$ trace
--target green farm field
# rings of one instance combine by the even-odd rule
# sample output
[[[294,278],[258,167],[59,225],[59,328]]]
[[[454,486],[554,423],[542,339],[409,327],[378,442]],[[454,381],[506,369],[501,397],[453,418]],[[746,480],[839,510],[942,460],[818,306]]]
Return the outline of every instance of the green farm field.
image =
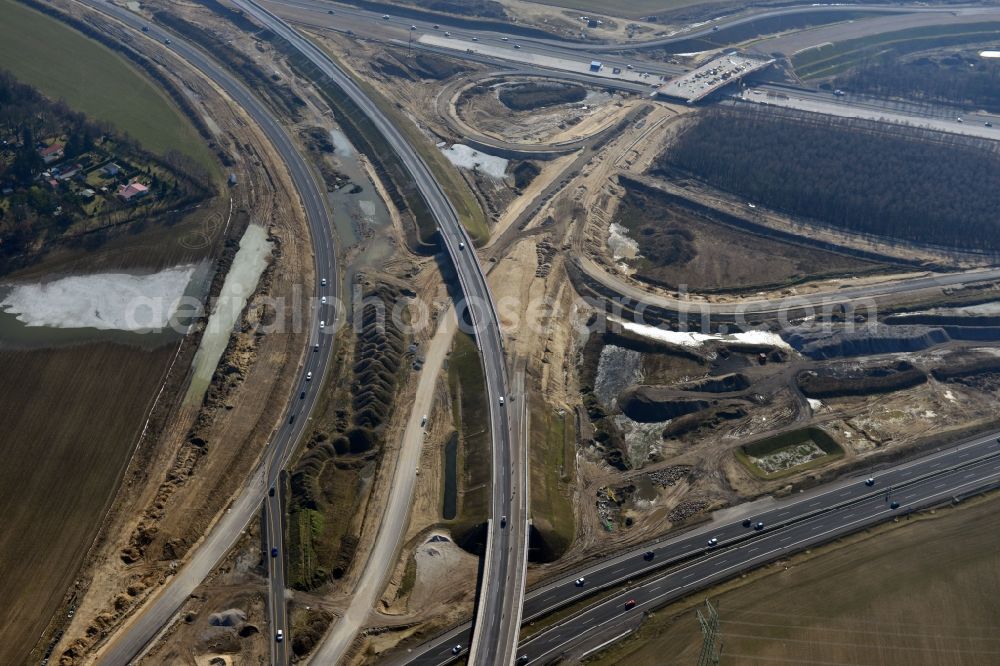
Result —
[[[697,663],[702,640],[695,611],[708,595],[719,611],[724,645],[720,663],[747,666],[795,664],[910,666],[971,666],[999,663],[1000,641],[995,629],[1000,619],[1000,514],[997,510],[1000,497],[993,496],[905,521],[897,528],[881,527],[769,566],[743,580],[698,593],[692,597],[654,612],[633,637],[585,662],[605,666],[627,663],[633,666],[684,666]]]
[[[69,107],[98,120],[111,123],[121,131],[130,135],[150,151],[161,155],[171,150],[178,150],[208,168],[213,164],[210,152],[197,132],[172,102],[136,69],[110,50],[58,21],[10,0],[0,0],[0,68],[9,70],[20,80],[33,86],[49,97],[65,100]]]

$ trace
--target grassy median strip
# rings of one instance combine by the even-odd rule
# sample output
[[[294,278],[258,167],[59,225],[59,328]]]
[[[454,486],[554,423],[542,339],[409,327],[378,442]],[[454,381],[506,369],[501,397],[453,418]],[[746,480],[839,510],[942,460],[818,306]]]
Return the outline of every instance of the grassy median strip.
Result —
[[[416,125],[372,87],[364,81],[359,81],[360,85],[383,112],[403,133],[407,141],[420,155],[431,171],[455,209],[460,221],[467,230],[477,246],[482,246],[489,240],[490,234],[484,213],[475,196],[458,171],[426,136],[422,134]]]
[[[489,412],[485,391],[485,379],[481,360],[473,338],[465,332],[456,334],[453,350],[448,362],[448,371],[456,428],[459,433],[458,474],[458,514],[452,531],[459,532],[472,528],[486,520],[490,510],[491,464],[491,440]]]
[[[572,485],[575,475],[575,428],[572,412],[552,410],[536,396],[531,400],[529,458],[532,523],[545,546],[541,558],[547,561],[556,559],[563,554],[572,542],[575,534],[575,519],[572,502]]]

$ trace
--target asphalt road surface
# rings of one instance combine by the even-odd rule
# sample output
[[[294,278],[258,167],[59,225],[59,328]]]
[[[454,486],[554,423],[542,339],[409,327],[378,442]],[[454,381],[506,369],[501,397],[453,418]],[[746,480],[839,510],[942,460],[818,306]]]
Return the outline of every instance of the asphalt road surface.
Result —
[[[963,286],[970,283],[1000,279],[1000,268],[975,269],[953,273],[931,273],[918,277],[862,285],[787,297],[741,299],[737,302],[713,303],[649,293],[608,272],[587,257],[576,257],[576,265],[592,279],[614,293],[616,298],[629,307],[652,306],[673,312],[688,313],[695,323],[704,312],[714,318],[730,320],[799,317],[802,311],[821,312],[823,307],[852,304],[862,311],[879,298],[928,289]]]
[[[331,15],[331,4],[320,0],[274,0],[268,4],[288,19],[312,26],[383,40],[397,45],[514,69],[519,73],[560,79],[642,94],[655,94],[654,87],[689,70],[681,65],[643,59],[614,45],[597,46],[556,40],[521,38],[491,30],[474,30],[391,16],[387,20],[377,13],[338,5]],[[782,96],[782,101],[754,95],[745,96],[746,101],[794,107],[822,114],[905,123],[933,130],[1000,140],[1000,129],[986,128],[983,123],[997,119],[980,113],[959,124],[954,112],[942,107],[941,111],[894,105],[883,100],[853,96],[838,97],[812,88],[780,84],[760,84],[757,90]],[[884,12],[891,15],[790,32],[776,40],[799,38],[809,41],[813,32],[839,42],[838,35],[848,38],[861,29],[867,34],[896,29],[900,11],[907,12],[905,19],[924,25],[983,21],[1000,18],[1000,9],[976,7],[951,10],[923,7],[873,7],[873,11]],[[857,11],[855,6],[792,7],[724,20],[718,25],[732,26],[769,17],[818,11]],[[648,42],[646,46],[661,46],[714,32],[709,26],[682,35]],[[604,64],[599,74],[589,72],[590,61],[597,58]],[[783,50],[770,47],[762,51]],[[610,74],[616,67],[620,74]]]
[[[626,551],[570,573],[526,594],[522,620],[529,622],[602,590],[624,585],[635,579],[650,577],[646,581],[585,608],[519,645],[518,656],[527,655],[530,663],[543,664],[582,643],[595,646],[625,632],[636,620],[636,615],[765,563],[911,511],[1000,483],[1000,431],[979,436],[952,447],[894,466],[882,468],[780,500],[743,506],[718,513],[712,523]],[[393,664],[443,665],[455,660],[448,647],[467,639],[468,623],[388,661]],[[715,548],[707,546],[710,538],[719,539]],[[624,606],[630,598],[636,601],[634,608]],[[875,481],[871,487],[864,480],[870,475]],[[764,523],[761,530],[754,529],[757,522]],[[583,576],[582,587],[574,582]]]
[[[321,386],[331,355],[333,336],[320,333],[314,321],[325,318],[328,324],[327,333],[332,332],[334,313],[317,304],[311,314],[313,330],[301,372],[302,376],[283,418],[266,449],[263,461],[238,497],[186,563],[98,654],[98,663],[116,665],[125,664],[137,657],[168,623],[187,598],[231,548],[260,509],[262,501],[267,498],[267,516],[277,516],[277,524],[269,519],[266,523],[276,530],[282,514],[280,492],[269,498],[266,491],[275,485],[280,472],[306,425],[317,396],[316,387]],[[328,279],[328,287],[317,286],[317,294],[336,296],[338,287],[331,219],[316,179],[283,128],[256,96],[205,53],[176,35],[163,30],[119,6],[94,0],[80,1],[113,17],[137,31],[148,26],[148,33],[135,32],[135,39],[155,39],[211,79],[242,107],[261,128],[286,162],[305,209],[313,243],[316,273]],[[288,664],[287,641],[289,632],[285,607],[283,566],[268,565],[279,574],[270,583],[272,631],[282,630],[286,638],[280,643],[272,639],[272,664]],[[268,535],[269,542],[281,543],[280,535]],[[305,372],[312,372],[312,381],[305,381]]]
[[[858,11],[859,7],[852,5],[804,5],[761,11],[735,16],[722,17],[713,21],[681,28],[669,36],[609,43],[599,42],[571,41],[554,38],[509,36],[511,40],[534,47],[555,46],[565,50],[573,50],[590,54],[612,54],[622,50],[668,47],[672,44],[700,37],[710,36],[717,31],[775,17],[820,12],[825,14],[843,11],[853,13]],[[503,35],[503,23],[496,21],[497,30],[470,30],[456,26],[449,26],[447,16],[427,19],[402,16],[389,12],[389,19],[384,19],[382,13],[322,0],[268,0],[268,5],[275,8],[279,6],[300,8],[324,14],[342,30],[364,28],[372,22],[384,22],[386,34],[398,39],[406,39],[406,32],[412,24],[419,31],[436,30],[456,34]],[[951,8],[897,5],[873,5],[860,8],[867,12],[892,14],[915,13],[934,13],[951,16]]]
[[[332,80],[357,104],[394,148],[430,209],[457,273],[464,299],[457,307],[459,313],[467,312],[483,361],[490,412],[492,443],[492,517],[489,524],[486,558],[477,614],[480,629],[476,634],[471,662],[492,665],[511,662],[513,647],[507,637],[516,635],[516,619],[519,615],[520,601],[515,570],[523,570],[526,563],[522,551],[511,547],[519,538],[512,538],[512,532],[523,532],[526,526],[520,521],[507,522],[506,516],[513,515],[512,498],[516,492],[510,443],[511,431],[505,402],[509,396],[507,373],[499,321],[485,276],[473,250],[471,240],[447,197],[418,153],[362,89],[321,50],[275,15],[253,0],[233,0],[235,4],[291,44]],[[336,663],[343,653],[340,642],[324,641],[312,659],[317,663]],[[384,563],[386,572],[394,563],[394,557]]]

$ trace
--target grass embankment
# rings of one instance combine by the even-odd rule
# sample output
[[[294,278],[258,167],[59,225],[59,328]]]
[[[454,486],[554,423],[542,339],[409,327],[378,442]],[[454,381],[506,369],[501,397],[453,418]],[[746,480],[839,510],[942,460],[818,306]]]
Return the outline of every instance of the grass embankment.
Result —
[[[575,477],[575,426],[572,412],[558,412],[547,407],[539,398],[531,401],[529,454],[531,515],[532,523],[543,543],[532,559],[551,561],[559,558],[572,543],[575,533],[575,518],[573,508],[572,487]]]
[[[485,390],[485,379],[481,360],[473,338],[466,333],[461,332],[455,335],[454,347],[448,362],[448,374],[455,418],[455,427],[459,434],[458,463],[458,490],[457,515],[451,526],[454,532],[461,533],[485,522],[490,513],[491,461],[491,440],[489,410]]]
[[[491,236],[484,212],[475,196],[458,171],[426,136],[424,136],[408,117],[391,104],[368,84],[362,81],[361,85],[382,110],[403,133],[408,143],[415,148],[430,169],[434,177],[441,186],[454,207],[460,221],[469,233],[477,247],[485,245]]]
[[[845,451],[831,436],[820,428],[810,427],[784,433],[738,447],[735,451],[736,458],[752,473],[759,478],[770,480],[826,464],[843,456]],[[826,454],[802,464],[794,465],[769,473],[753,462],[750,458],[762,458],[786,451],[790,452],[795,448],[810,443],[814,444]]]
[[[879,664],[883,666],[968,666],[997,663],[998,641],[995,628],[1000,621],[1000,606],[996,602],[996,591],[1000,586],[1000,515],[997,495],[964,505],[911,519],[900,527],[884,526],[800,555],[656,611],[635,634],[586,663],[607,665],[627,663],[636,666],[686,666],[697,662],[703,638],[694,612],[708,596],[719,609],[724,646],[721,663],[751,666],[779,664]]]
[[[838,75],[851,68],[889,53],[901,55],[918,51],[980,41],[987,42],[995,40],[1000,27],[998,22],[927,26],[863,37],[803,51],[791,57],[796,74],[803,79],[816,79]]]
[[[0,612],[0,664],[28,663],[28,654],[69,588],[115,492],[121,474],[143,423],[143,418],[176,348],[170,345],[149,351],[132,346],[101,343],[77,347],[0,352],[0,427],[3,461],[0,467],[0,504],[3,508],[3,527],[0,534],[0,597],[6,601]]]
[[[37,88],[49,97],[65,100],[68,106],[97,120],[104,121],[129,134],[147,149],[160,155],[174,149],[190,157],[206,168],[212,169],[214,163],[210,152],[202,139],[176,106],[137,70],[109,49],[52,18],[8,0],[0,0],[0,66],[10,71],[19,79]]]

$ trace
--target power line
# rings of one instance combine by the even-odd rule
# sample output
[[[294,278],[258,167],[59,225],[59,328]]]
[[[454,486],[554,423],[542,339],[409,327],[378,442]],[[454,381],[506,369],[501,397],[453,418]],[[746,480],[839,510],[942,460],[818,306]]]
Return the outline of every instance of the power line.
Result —
[[[706,599],[707,618],[699,609],[697,615],[703,636],[703,642],[699,657],[698,666],[719,666],[722,648],[722,638],[718,611],[711,605],[710,601]]]

